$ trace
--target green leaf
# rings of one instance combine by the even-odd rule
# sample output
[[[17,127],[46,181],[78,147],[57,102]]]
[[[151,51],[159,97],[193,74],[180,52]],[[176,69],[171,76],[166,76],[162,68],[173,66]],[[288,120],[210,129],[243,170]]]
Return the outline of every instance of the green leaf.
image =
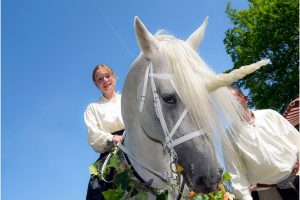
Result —
[[[102,192],[103,196],[104,196],[105,200],[119,200],[124,196],[125,192],[125,191],[120,188],[116,188],[118,189],[110,189],[106,191]]]
[[[131,179],[128,174],[128,172],[124,171],[126,172],[119,173],[121,174],[116,174],[114,177],[113,181],[116,186],[116,187],[121,188],[128,191],[131,189],[130,185]]]
[[[96,162],[94,163],[90,166],[88,168],[90,174],[94,175],[98,175],[99,174],[98,169],[99,162]]]
[[[119,165],[121,161],[119,157],[117,156],[119,155],[115,155],[111,157],[110,160],[109,164],[105,167],[110,168],[118,168],[118,164]]]
[[[223,192],[220,190],[216,192],[218,193],[215,194],[215,199],[218,200],[223,200]]]
[[[202,198],[202,200],[209,200],[209,199],[208,195],[203,195]]]
[[[196,195],[191,199],[194,200],[203,200],[202,195],[198,194]]]
[[[161,194],[157,195],[156,200],[168,200],[168,191],[167,190]]]
[[[148,193],[144,192],[145,191],[141,191],[139,192],[134,196],[131,198],[129,199],[143,200],[148,200]]]
[[[222,183],[231,179],[232,178],[228,172],[225,172],[222,177],[221,183],[222,181]]]

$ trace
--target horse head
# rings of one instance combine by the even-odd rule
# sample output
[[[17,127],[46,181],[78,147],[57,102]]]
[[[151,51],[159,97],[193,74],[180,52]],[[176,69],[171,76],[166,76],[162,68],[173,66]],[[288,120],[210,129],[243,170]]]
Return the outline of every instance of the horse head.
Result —
[[[185,41],[177,39],[172,36],[164,34],[152,35],[138,17],[135,17],[135,29],[138,42],[142,52],[132,65],[125,81],[122,94],[122,113],[127,133],[124,145],[135,159],[131,159],[134,167],[147,182],[150,178],[153,187],[162,188],[166,186],[163,179],[145,169],[140,165],[149,166],[153,171],[172,172],[170,164],[175,163],[183,167],[183,176],[189,188],[196,192],[206,193],[216,190],[222,175],[222,169],[216,155],[213,133],[221,128],[220,115],[231,113],[238,107],[231,101],[232,99],[226,90],[218,88],[229,85],[246,74],[255,70],[265,63],[259,63],[228,74],[215,75],[198,55],[197,51],[203,38],[208,19],[206,18],[202,25]]]

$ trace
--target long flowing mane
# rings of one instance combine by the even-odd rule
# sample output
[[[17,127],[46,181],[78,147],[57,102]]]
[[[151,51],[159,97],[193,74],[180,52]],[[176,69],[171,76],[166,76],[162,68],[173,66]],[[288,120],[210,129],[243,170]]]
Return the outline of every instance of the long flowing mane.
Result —
[[[161,45],[161,52],[167,59],[172,75],[172,83],[179,96],[188,109],[191,116],[200,128],[204,129],[211,133],[217,132],[222,134],[228,132],[229,126],[234,122],[235,126],[230,126],[231,132],[236,133],[241,126],[242,120],[244,118],[245,114],[239,103],[231,96],[226,88],[220,88],[212,92],[207,91],[206,85],[211,77],[215,76],[215,73],[211,70],[194,49],[191,48],[186,42],[177,39],[172,36],[158,32],[155,36]]]
[[[220,153],[218,156],[221,162],[225,158],[231,161],[240,168],[242,168],[242,163],[233,147],[232,138],[239,139],[239,134],[242,129],[246,114],[240,103],[232,96],[227,88],[223,87],[213,91],[209,91],[207,88],[207,84],[209,81],[215,74],[194,49],[184,41],[177,39],[171,35],[163,34],[160,30],[155,36],[158,41],[160,42],[162,54],[166,57],[172,76],[172,83],[177,93],[189,111],[190,116],[200,128],[205,130],[213,138],[216,150]]]

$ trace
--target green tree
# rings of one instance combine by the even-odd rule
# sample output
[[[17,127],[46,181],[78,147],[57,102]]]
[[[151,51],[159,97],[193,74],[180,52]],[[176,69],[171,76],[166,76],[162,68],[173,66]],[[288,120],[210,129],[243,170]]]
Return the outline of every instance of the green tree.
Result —
[[[265,108],[272,108],[282,113],[285,109],[288,103],[299,96],[299,4],[299,0],[248,0],[250,7],[246,10],[239,10],[232,8],[230,3],[227,4],[226,12],[233,25],[233,28],[227,29],[224,41],[227,53],[231,56],[234,65],[233,69],[264,59],[270,59],[272,63],[236,82],[235,84],[240,87],[249,91],[249,106],[260,109]]]

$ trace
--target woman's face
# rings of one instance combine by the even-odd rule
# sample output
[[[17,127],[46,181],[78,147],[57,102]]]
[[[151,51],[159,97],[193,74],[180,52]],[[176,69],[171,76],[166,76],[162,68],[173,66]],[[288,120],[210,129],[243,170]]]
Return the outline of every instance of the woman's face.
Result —
[[[97,87],[101,90],[104,95],[105,96],[107,96],[109,94],[110,94],[115,91],[115,78],[113,74],[107,69],[102,67],[101,67],[96,71],[95,76],[95,83]]]

